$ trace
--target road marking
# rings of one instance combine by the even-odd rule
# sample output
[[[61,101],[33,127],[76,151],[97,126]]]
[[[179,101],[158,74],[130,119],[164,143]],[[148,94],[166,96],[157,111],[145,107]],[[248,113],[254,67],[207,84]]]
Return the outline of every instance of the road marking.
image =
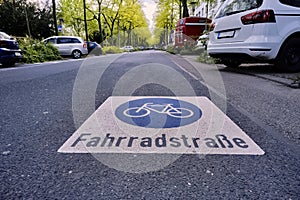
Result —
[[[263,155],[264,151],[243,131],[228,117],[220,110],[206,97],[110,97],[104,102],[60,148],[57,152],[64,153],[129,153],[190,154],[224,154],[247,155]]]
[[[225,99],[227,99],[227,97],[216,89],[205,82],[200,80],[201,78],[196,76],[196,75],[187,70],[177,62],[174,60],[171,61],[176,65],[182,70],[189,75],[194,79],[198,81],[203,85],[208,88],[208,90],[216,94],[222,98]],[[186,60],[184,60],[188,63],[193,66],[195,66],[189,62],[191,61]],[[199,72],[196,68],[194,69]],[[199,64],[198,62],[197,64]],[[204,73],[203,75],[205,75]]]

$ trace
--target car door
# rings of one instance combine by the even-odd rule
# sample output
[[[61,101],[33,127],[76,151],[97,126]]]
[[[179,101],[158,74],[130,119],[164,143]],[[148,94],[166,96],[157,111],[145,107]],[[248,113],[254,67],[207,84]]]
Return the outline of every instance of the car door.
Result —
[[[59,51],[60,55],[71,55],[70,50],[71,48],[72,50],[72,42],[71,38],[64,37],[61,37],[57,38],[57,44]]]
[[[85,54],[86,53],[83,48],[83,43],[77,38],[72,38],[71,41],[71,48],[69,50],[70,54],[72,54],[72,51],[76,49],[79,50],[80,50],[80,52]]]

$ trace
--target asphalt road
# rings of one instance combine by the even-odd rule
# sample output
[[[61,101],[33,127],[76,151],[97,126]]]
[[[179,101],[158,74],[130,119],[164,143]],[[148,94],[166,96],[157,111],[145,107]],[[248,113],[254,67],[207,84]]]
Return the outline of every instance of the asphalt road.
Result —
[[[0,172],[1,176],[0,199],[300,199],[300,186],[299,113],[299,90],[290,88],[278,83],[252,76],[236,73],[221,67],[214,67],[197,63],[191,58],[184,58],[155,51],[140,52],[94,57],[83,60],[77,60],[21,66],[17,68],[0,70],[0,88],[1,94],[0,151],[1,155]],[[163,164],[165,160],[174,158],[174,162],[158,170],[149,172],[130,173],[108,167],[90,154],[63,154],[56,152],[82,123],[110,96],[175,96],[205,96],[210,99],[239,126],[265,151],[265,155],[172,155],[154,154],[145,156],[144,163],[156,161]],[[127,154],[126,159],[139,165],[141,155]],[[192,86],[192,90],[183,90],[183,82],[176,82],[179,75]],[[108,155],[104,154],[99,156],[121,161],[124,154]],[[138,80],[150,79],[156,80],[142,84]],[[129,85],[118,85],[121,80]],[[74,112],[79,114],[80,118],[74,118]],[[93,105],[84,109],[86,104]]]

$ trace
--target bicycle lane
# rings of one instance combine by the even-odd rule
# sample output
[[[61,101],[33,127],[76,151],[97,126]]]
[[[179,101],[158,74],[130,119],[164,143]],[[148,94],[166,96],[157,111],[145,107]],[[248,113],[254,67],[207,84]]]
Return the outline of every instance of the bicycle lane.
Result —
[[[159,135],[156,130],[154,133],[160,137],[152,138],[145,136],[148,130],[142,129],[135,129],[131,126],[122,126],[122,131],[128,131],[128,138],[119,131],[112,130],[104,121],[116,121],[115,110],[111,110],[113,103],[108,101],[108,105],[102,104],[99,109],[105,107],[109,108],[105,111],[99,112],[98,116],[105,116],[103,121],[96,119],[90,121],[97,121],[98,125],[110,129],[109,135],[98,137],[94,137],[87,132],[95,129],[100,130],[100,127],[87,124],[81,131],[87,133],[87,135],[78,134],[67,143],[67,146],[77,148],[77,150],[73,150],[61,148],[61,152],[68,151],[72,153],[78,152],[83,153],[91,152],[96,153],[116,153],[118,154],[104,155],[98,154],[94,155],[98,160],[109,167],[116,169],[114,165],[118,165],[120,171],[138,172],[140,173],[158,170],[168,170],[169,166],[174,166],[178,159],[190,157],[193,161],[189,164],[197,168],[198,161],[202,164],[208,162],[211,167],[218,172],[225,171],[227,175],[232,174],[231,179],[220,173],[211,172],[211,169],[199,170],[203,172],[196,175],[199,179],[206,173],[212,176],[218,174],[209,181],[211,185],[216,181],[224,180],[230,182],[238,176],[239,184],[233,184],[228,193],[228,187],[223,184],[217,184],[222,193],[233,195],[232,191],[235,190],[239,197],[241,195],[258,198],[262,192],[264,198],[269,198],[276,194],[286,198],[291,198],[298,195],[297,190],[298,178],[296,174],[299,158],[294,152],[300,152],[286,140],[280,141],[269,134],[251,119],[249,119],[245,112],[238,111],[230,104],[228,108],[228,114],[248,135],[266,151],[265,156],[261,150],[257,154],[252,152],[252,156],[241,156],[242,153],[234,153],[238,155],[233,156],[224,149],[220,151],[223,156],[215,155],[219,153],[214,152],[212,156],[198,152],[198,158],[200,158],[197,162],[189,155],[180,156],[184,152],[166,152],[159,150],[144,152],[140,150],[146,147],[150,148],[155,145],[158,147],[164,146],[166,141],[170,141],[174,146],[179,145],[187,147],[191,144],[200,146],[196,137],[190,141],[185,137],[181,135],[181,141],[177,141],[180,137],[166,138],[169,134],[174,136],[174,130],[169,131],[169,133]],[[215,139],[209,138],[211,147],[218,145],[222,147],[224,144],[228,146],[235,145],[242,148],[248,145],[242,138],[232,137],[236,140],[229,141],[226,136],[220,134]],[[122,147],[118,151],[114,151],[114,147],[120,147],[123,142],[131,147],[136,143],[141,144],[134,151],[126,149]],[[219,166],[216,162],[224,159],[228,162],[225,166],[215,167],[211,165]],[[252,188],[247,191],[236,189],[242,186]],[[151,166],[154,161],[160,164],[158,168]],[[282,153],[278,146],[289,150]],[[142,139],[132,133],[138,133],[143,135]],[[150,170],[142,167],[145,165],[151,165]],[[102,146],[101,150],[95,150],[95,146]],[[137,166],[136,171],[132,170],[133,166]],[[161,164],[158,160],[164,160],[164,164]],[[166,119],[160,120],[158,122],[166,122]],[[183,169],[191,169],[187,165]],[[108,147],[108,151],[104,150],[104,147]],[[120,106],[123,101],[116,104]],[[135,125],[139,123],[132,120]],[[91,146],[93,150],[86,148]],[[176,155],[165,155],[174,153]],[[120,136],[111,133],[118,133]],[[146,156],[145,153],[152,153]],[[116,122],[120,126],[120,121]],[[253,156],[258,154],[262,155],[260,156]],[[292,185],[295,187],[291,187],[285,187]],[[216,193],[220,196],[220,191]],[[190,130],[184,130],[185,133]],[[198,187],[198,183],[194,183]],[[169,143],[168,146],[173,146]],[[244,173],[240,174],[241,170]],[[145,122],[140,123],[145,124]]]
[[[248,118],[230,106],[228,110],[231,116],[237,119],[242,129],[246,131],[263,148],[266,153],[265,155],[238,155],[229,153],[227,148],[219,148],[210,155],[193,151],[189,153],[187,150],[189,145],[195,145],[192,147],[204,146],[206,143],[195,142],[196,136],[192,138],[185,135],[189,132],[185,128],[178,137],[174,130],[163,133],[152,133],[152,141],[145,131],[138,130],[137,135],[131,134],[135,132],[130,126],[130,134],[123,134],[119,132],[114,132],[110,127],[110,133],[102,138],[100,134],[94,135],[87,135],[93,132],[90,128],[89,124],[85,124],[89,130],[82,130],[86,135],[81,134],[69,143],[73,148],[69,153],[98,153],[93,155],[98,161],[110,168],[117,170],[116,174],[121,174],[130,180],[133,180],[132,184],[124,183],[124,179],[118,179],[120,185],[124,184],[129,188],[124,192],[129,195],[136,190],[143,191],[139,194],[136,194],[135,198],[153,197],[152,193],[157,194],[159,198],[164,198],[167,191],[168,197],[184,196],[190,198],[194,197],[213,198],[230,198],[237,197],[269,199],[270,198],[290,198],[292,199],[298,195],[298,176],[299,150],[288,145],[283,141],[279,141],[268,134]],[[223,136],[217,136],[214,144],[220,145],[236,145],[233,149],[250,145],[249,141],[245,142],[243,137],[235,137],[235,140],[229,140]],[[184,154],[180,151],[176,152],[176,148],[170,148],[166,152],[162,148],[166,146],[176,145],[180,143],[183,148]],[[103,130],[105,125],[98,118],[97,120]],[[95,152],[91,149],[97,146],[102,146]],[[118,151],[114,151],[115,147],[120,147]],[[146,179],[147,185],[141,183]],[[153,151],[152,146],[158,147]],[[119,195],[123,197],[123,190]],[[146,148],[148,152],[141,151]],[[157,188],[161,183],[163,187]],[[172,140],[167,136],[172,135]],[[98,132],[100,127],[96,126]],[[238,144],[233,142],[238,140]],[[226,155],[217,155],[218,153]],[[207,140],[209,137],[202,139]],[[136,189],[132,188],[133,184]],[[103,116],[103,112],[99,115]],[[107,120],[111,120],[108,116]],[[252,150],[249,154],[253,154]],[[186,155],[190,153],[194,155]],[[96,173],[100,172],[96,169]],[[146,192],[144,188],[148,188]],[[123,172],[130,172],[130,174]],[[217,140],[220,139],[221,143]]]
[[[269,132],[262,128],[252,119],[229,104],[226,113],[252,141],[258,145],[265,153],[264,155],[208,154],[199,154],[194,152],[190,154],[176,153],[161,153],[158,146],[164,146],[164,133],[158,134],[157,129],[135,126],[124,122],[125,126],[120,126],[122,131],[131,133],[125,138],[120,140],[120,144],[126,144],[127,148],[132,133],[138,134],[138,139],[132,139],[132,146],[137,146],[141,149],[149,148],[150,143],[159,150],[154,153],[123,152],[113,153],[99,153],[91,155],[90,153],[58,153],[57,151],[73,133],[60,134],[65,132],[64,127],[57,126],[53,121],[56,131],[41,132],[39,143],[49,152],[47,154],[40,152],[44,156],[44,160],[37,160],[33,153],[27,154],[24,149],[21,159],[28,157],[35,162],[34,173],[30,174],[31,178],[24,177],[17,180],[18,184],[22,185],[23,198],[38,197],[42,199],[50,198],[65,199],[184,199],[270,199],[274,198],[285,199],[296,199],[299,194],[299,152],[293,143],[273,137],[273,132]],[[145,65],[140,74],[134,72],[135,76],[141,76],[145,84],[134,90],[131,96],[127,101],[152,97],[174,98],[174,96],[187,96],[181,100],[189,102],[187,88],[181,85],[184,80],[170,81],[170,85],[176,85],[175,93],[158,86],[158,82],[147,83],[147,79],[153,75],[171,71],[159,65],[156,71],[156,67]],[[105,89],[101,96],[96,93],[96,101],[101,104],[99,110],[108,105],[109,112],[99,112],[105,123],[111,120],[116,123],[123,122],[117,116],[111,117],[110,113],[115,114],[116,109],[125,102],[120,100],[110,102],[105,100],[107,96],[126,97],[130,92],[122,89],[124,95],[115,95],[113,89],[104,84],[108,80],[112,80],[111,87],[118,88],[115,74],[119,75],[121,70],[126,69],[126,64],[121,66],[118,59],[114,66],[116,71],[111,68],[107,70],[106,76],[100,81],[100,90]],[[165,134],[167,146],[180,144],[186,150],[190,145],[202,147],[208,144],[202,142],[205,138],[198,136],[189,137],[185,134],[191,131],[183,129],[189,126],[195,130],[203,115],[198,120],[181,127],[182,134],[176,136],[177,132],[171,131]],[[200,83],[187,75],[183,74],[191,85],[196,95],[210,97],[207,89]],[[115,147],[119,139],[127,136],[118,131],[118,135],[113,135],[112,128],[104,147],[110,150]],[[212,138],[221,150],[221,144],[218,139],[227,147],[231,144],[238,148],[237,141],[240,146],[246,145],[240,140],[232,140],[239,137],[233,137],[227,142],[223,136]],[[101,145],[105,137],[96,136],[91,137],[84,135],[78,144]],[[90,134],[94,127],[97,131],[110,128],[97,119],[97,123],[93,125],[83,134]],[[191,103],[199,108],[205,113],[214,107],[192,101]],[[161,125],[167,123],[169,116],[163,115],[157,124]],[[163,64],[170,63],[161,54],[155,55],[156,60],[162,59]],[[7,188],[18,189],[14,184],[6,185],[12,181],[3,181]],[[158,135],[151,142],[147,134],[147,129],[152,136]],[[128,70],[132,64],[131,56],[128,54]],[[170,124],[181,125],[177,120],[171,120]],[[137,78],[128,77],[131,85]],[[74,126],[71,117],[65,121]],[[177,77],[174,72],[168,76],[173,79]],[[136,106],[133,101],[132,107],[142,107],[145,103]],[[109,137],[115,137],[111,146]],[[174,65],[168,64],[172,68],[180,72]],[[7,178],[15,180],[16,174]],[[89,79],[91,75],[87,73],[84,78]],[[146,121],[140,123],[145,125],[151,125]],[[22,166],[29,171],[31,166]],[[183,108],[182,104],[173,107]],[[165,75],[158,80],[167,79]],[[135,118],[132,123],[138,124]],[[171,140],[170,136],[177,139]],[[134,172],[130,172],[133,166]],[[214,142],[210,140],[213,147]],[[149,73],[154,69],[154,73]],[[146,76],[142,74],[148,72]],[[121,81],[118,85],[123,85]],[[174,128],[164,128],[169,130]],[[107,132],[103,132],[106,137]],[[125,112],[121,110],[121,114]]]

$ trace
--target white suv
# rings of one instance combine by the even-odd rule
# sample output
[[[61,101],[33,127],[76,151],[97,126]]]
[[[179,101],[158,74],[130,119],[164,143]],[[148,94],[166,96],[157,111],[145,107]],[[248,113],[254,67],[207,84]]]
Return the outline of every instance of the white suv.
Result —
[[[76,59],[79,58],[81,58],[82,55],[84,55],[88,54],[87,44],[85,43],[83,39],[79,37],[69,36],[54,36],[52,37],[46,38],[44,41],[45,44],[50,43],[51,43],[56,47],[57,47],[60,54],[60,55],[65,56],[71,56]]]
[[[222,63],[230,67],[238,67],[241,63],[256,62],[265,62],[274,63],[275,66],[286,71],[294,72],[300,70],[300,0],[226,0],[216,15],[211,26],[212,30],[210,34],[208,46],[208,52],[211,57],[219,58]]]

